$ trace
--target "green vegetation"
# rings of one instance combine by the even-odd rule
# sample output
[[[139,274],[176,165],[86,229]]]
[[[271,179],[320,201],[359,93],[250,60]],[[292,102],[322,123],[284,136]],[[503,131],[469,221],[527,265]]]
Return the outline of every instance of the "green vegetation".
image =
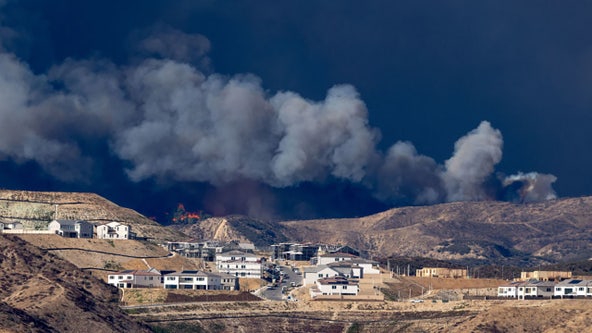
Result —
[[[103,267],[104,269],[115,270],[122,270],[123,268],[121,264],[120,263],[113,260],[105,260],[104,263]]]
[[[357,333],[362,332],[362,326],[361,324],[357,322],[353,322],[348,328],[346,332],[349,333]]]

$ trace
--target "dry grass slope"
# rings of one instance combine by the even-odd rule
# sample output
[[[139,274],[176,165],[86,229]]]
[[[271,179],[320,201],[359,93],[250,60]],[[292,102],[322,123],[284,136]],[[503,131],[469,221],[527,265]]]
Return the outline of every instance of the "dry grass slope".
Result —
[[[0,331],[7,332],[149,332],[146,327],[125,315],[118,307],[118,293],[116,289],[106,285],[87,273],[81,271],[68,262],[29,244],[16,236],[2,235],[0,239],[0,282],[3,287],[0,292]]]

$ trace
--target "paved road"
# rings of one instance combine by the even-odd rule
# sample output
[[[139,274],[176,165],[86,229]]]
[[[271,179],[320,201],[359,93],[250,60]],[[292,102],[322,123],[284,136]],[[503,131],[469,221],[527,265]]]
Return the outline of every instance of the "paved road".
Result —
[[[291,286],[292,281],[296,285],[302,284],[302,276],[293,272],[289,266],[280,266],[280,270],[284,273],[284,277],[278,287],[269,287],[261,292],[261,296],[268,299],[273,300],[281,301],[283,299],[282,288],[289,289]]]

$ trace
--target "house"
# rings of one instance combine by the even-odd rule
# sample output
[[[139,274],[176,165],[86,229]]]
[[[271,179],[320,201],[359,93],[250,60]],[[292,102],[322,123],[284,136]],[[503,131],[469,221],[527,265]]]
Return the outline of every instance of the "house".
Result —
[[[307,244],[291,243],[281,243],[272,245],[272,259],[276,260],[280,259],[284,260],[301,261],[307,261],[316,256],[318,251],[318,245]]]
[[[342,296],[349,295],[354,296],[358,295],[359,291],[359,286],[358,281],[354,280],[350,280],[346,278],[337,276],[339,277],[334,277],[318,279],[313,287],[310,288],[310,294],[311,298],[315,298],[322,295],[337,295]]]
[[[253,254],[239,251],[228,251],[230,252],[221,253],[216,255],[216,266],[219,272],[233,275],[237,277],[252,278],[261,278],[262,270],[262,266],[260,258]]]
[[[498,292],[497,296],[499,297],[503,297],[516,298],[517,296],[517,289],[521,286],[522,286],[527,283],[522,281],[521,281],[517,282],[515,281],[498,287]]]
[[[161,272],[153,268],[149,270],[127,270],[123,271],[113,274],[109,274],[107,279],[107,283],[111,285],[115,286],[119,288],[162,288]]]
[[[363,273],[369,275],[380,274],[380,270],[378,264],[378,262],[360,258],[356,257],[351,260],[351,263],[355,264],[359,266],[363,269]]]
[[[322,265],[334,262],[344,261],[348,261],[358,257],[354,255],[346,253],[328,253],[326,254],[319,254],[317,257],[317,262],[316,260],[317,265]]]
[[[431,277],[452,278],[467,278],[468,274],[467,273],[467,269],[443,268],[437,267],[427,267],[416,270],[416,277]]]
[[[102,239],[134,239],[135,234],[131,232],[131,226],[125,225],[118,222],[111,222],[106,224],[97,226],[96,228],[97,238]]]
[[[220,290],[238,290],[238,278],[228,274],[222,274],[191,270],[187,270],[164,275],[163,284],[165,289],[183,289]]]
[[[216,243],[208,242],[167,242],[166,246],[169,251],[175,252],[182,256],[193,258],[199,258],[205,261],[211,262],[215,261],[216,254],[223,252],[224,247]]]
[[[554,296],[561,297],[572,297],[577,296],[588,297],[592,297],[592,280],[569,279],[560,282],[555,285]]]
[[[521,280],[525,281],[535,279],[535,280],[550,281],[559,281],[572,278],[572,271],[534,271],[532,272],[521,272]]]
[[[550,297],[554,295],[554,283],[550,281],[531,280],[531,281],[524,282],[516,288],[516,297],[519,299],[531,298],[544,297]]]
[[[59,235],[63,237],[70,238],[93,238],[93,225],[88,222],[80,220],[54,220],[48,224],[48,230]]]
[[[331,267],[328,265],[316,265],[318,266],[303,267],[303,281],[304,285],[311,285],[315,284],[318,279],[333,277],[339,276],[343,276],[343,273],[336,267]]]

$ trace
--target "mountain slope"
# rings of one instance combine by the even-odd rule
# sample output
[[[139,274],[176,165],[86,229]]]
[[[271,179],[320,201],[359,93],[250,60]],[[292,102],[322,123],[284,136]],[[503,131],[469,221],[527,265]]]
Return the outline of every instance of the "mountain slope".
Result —
[[[592,257],[592,197],[583,197],[520,205],[501,202],[471,202],[453,203],[430,206],[397,208],[362,218],[297,221],[288,221],[280,223],[286,235],[293,240],[304,241],[348,244],[377,256],[401,255],[414,256],[425,256],[443,259],[486,259],[501,260],[511,258],[525,258],[529,256],[538,256],[547,261],[572,260]]]
[[[117,289],[106,285],[88,274],[81,271],[66,261],[43,251],[12,235],[0,235],[0,242],[0,300],[0,332],[150,332],[147,328],[127,316],[119,309],[117,301],[118,297]]]

